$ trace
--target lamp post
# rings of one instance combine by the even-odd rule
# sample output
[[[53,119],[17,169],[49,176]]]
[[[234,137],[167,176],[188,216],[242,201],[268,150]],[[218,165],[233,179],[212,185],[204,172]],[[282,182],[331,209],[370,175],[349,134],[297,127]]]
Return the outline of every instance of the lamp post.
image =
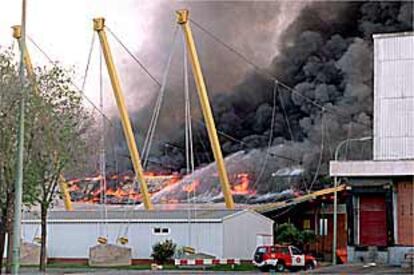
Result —
[[[337,207],[338,203],[337,198],[337,191],[336,189],[338,185],[338,178],[336,175],[334,178],[334,207],[333,228],[333,237],[332,252],[333,256],[332,261],[333,265],[336,265],[336,260],[337,240]],[[335,161],[338,161],[339,153],[343,145],[349,142],[356,141],[363,141],[370,140],[373,138],[370,136],[366,136],[366,137],[347,139],[340,142],[337,146],[335,152]]]

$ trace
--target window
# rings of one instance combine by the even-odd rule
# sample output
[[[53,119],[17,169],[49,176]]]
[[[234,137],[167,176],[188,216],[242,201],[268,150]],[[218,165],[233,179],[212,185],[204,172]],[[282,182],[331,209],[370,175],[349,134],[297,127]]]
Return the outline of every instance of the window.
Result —
[[[304,219],[303,222],[303,229],[305,230],[309,230],[310,228],[310,219]]]
[[[154,227],[153,230],[152,229],[154,235],[166,235],[170,234],[170,228],[166,227]]]
[[[276,245],[275,250],[276,253],[289,254],[289,251],[287,246],[277,246]]]
[[[322,236],[327,236],[328,234],[328,219],[326,218],[323,218],[319,219],[319,235]]]
[[[295,247],[291,247],[292,256],[293,255],[302,255],[302,253],[299,249]]]

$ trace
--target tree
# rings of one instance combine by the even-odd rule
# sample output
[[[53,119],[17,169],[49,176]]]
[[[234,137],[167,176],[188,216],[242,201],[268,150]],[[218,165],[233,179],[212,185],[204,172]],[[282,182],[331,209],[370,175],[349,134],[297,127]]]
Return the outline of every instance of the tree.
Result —
[[[168,260],[172,258],[175,253],[176,248],[176,244],[171,240],[165,240],[165,241],[157,243],[153,246],[153,251],[151,255],[154,259],[157,264],[163,264]]]
[[[36,68],[35,78],[23,85],[18,76],[18,71],[14,56],[9,49],[0,53],[0,213],[1,217],[0,236],[0,254],[4,254],[6,232],[8,237],[8,268],[10,264],[12,241],[13,206],[16,154],[16,132],[18,105],[22,96],[26,99],[26,117],[25,124],[23,202],[26,206],[39,205],[41,210],[41,248],[40,269],[44,271],[46,260],[47,214],[58,192],[57,188],[59,177],[65,170],[69,170],[76,164],[80,164],[79,160],[85,160],[84,155],[89,154],[86,149],[84,135],[92,121],[91,116],[82,105],[79,92],[72,89],[69,73],[56,65],[49,68]],[[0,257],[0,273],[2,268],[2,257]]]
[[[6,272],[10,272],[12,239],[12,229],[14,202],[14,188],[16,161],[16,129],[18,106],[22,96],[26,96],[30,102],[31,94],[26,92],[28,87],[23,86],[18,76],[18,68],[11,50],[8,49],[0,53],[0,213],[1,217],[0,236],[0,255],[3,255],[5,247],[6,233],[8,237],[8,258]],[[23,203],[30,206],[33,202],[32,191],[34,187],[33,182],[26,179],[25,177],[23,186],[24,190]],[[25,132],[25,148],[27,149],[34,136],[29,134],[29,132]],[[26,120],[25,127],[30,129],[34,120]],[[30,117],[32,112],[30,103],[26,109],[26,115]],[[0,273],[3,266],[3,257],[0,257]],[[25,160],[31,154],[25,153]]]
[[[92,121],[90,115],[82,105],[80,94],[71,87],[69,73],[55,64],[51,69],[37,69],[35,85],[33,91],[37,91],[30,102],[33,113],[32,118],[36,121],[31,128],[29,132],[37,138],[31,140],[30,149],[28,149],[31,157],[27,160],[28,166],[25,172],[30,181],[35,182],[36,190],[32,193],[36,194],[34,201],[40,206],[41,226],[41,248],[40,263],[39,267],[40,271],[45,271],[46,267],[47,213],[49,209],[53,204],[55,198],[58,193],[58,185],[61,174],[75,164],[80,165],[75,160],[80,152],[86,153],[84,135]]]
[[[294,224],[288,223],[284,223],[277,228],[276,235],[276,241],[279,243],[285,243],[294,245],[303,250],[307,252],[309,251],[309,246],[316,241],[316,236],[313,230],[300,230],[296,228]]]

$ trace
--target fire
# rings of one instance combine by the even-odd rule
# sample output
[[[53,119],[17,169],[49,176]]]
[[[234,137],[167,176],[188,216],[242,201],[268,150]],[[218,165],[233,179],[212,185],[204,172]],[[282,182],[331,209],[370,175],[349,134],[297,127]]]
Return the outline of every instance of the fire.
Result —
[[[253,190],[249,189],[250,179],[250,178],[249,174],[245,173],[239,173],[241,174],[237,174],[236,179],[238,183],[237,184],[232,186],[232,194],[241,195],[255,194],[256,193],[255,190]]]
[[[106,178],[100,175],[91,176],[83,178],[75,178],[68,181],[69,191],[73,201],[89,203],[100,203],[102,199],[102,195],[105,194],[107,204],[118,204],[141,203],[143,199],[135,180],[135,176],[131,173],[125,174],[115,175],[107,175]],[[150,195],[154,195],[162,191],[168,195],[160,201],[167,204],[176,204],[182,201],[185,193],[192,193],[198,190],[204,190],[201,185],[208,184],[204,179],[196,179],[190,182],[181,181],[182,177],[179,173],[165,174],[159,174],[152,172],[146,172],[145,177]],[[257,192],[252,188],[250,175],[246,172],[233,175],[230,179],[232,183],[231,190],[232,194],[241,196],[248,195],[253,195]],[[211,192],[220,192],[220,187],[211,187],[215,189]],[[102,183],[103,179],[107,182],[105,191]],[[178,183],[182,186],[177,186]]]
[[[105,191],[100,183],[104,178],[102,175],[93,176],[81,178],[75,178],[67,181],[72,200],[77,201],[81,201],[87,203],[98,203],[101,201],[101,197],[103,193],[106,195],[108,203],[140,203],[142,200],[142,196],[135,186],[134,175],[128,174],[122,174],[118,175],[110,175],[106,176],[106,189]],[[168,175],[159,175],[153,172],[146,172],[144,176],[147,182],[150,194],[154,194],[166,188],[170,188],[176,184],[181,179],[181,175],[175,173]]]
[[[198,180],[194,180],[194,181],[187,185],[183,187],[183,191],[188,192],[186,193],[190,193],[194,192],[200,183],[200,181]]]

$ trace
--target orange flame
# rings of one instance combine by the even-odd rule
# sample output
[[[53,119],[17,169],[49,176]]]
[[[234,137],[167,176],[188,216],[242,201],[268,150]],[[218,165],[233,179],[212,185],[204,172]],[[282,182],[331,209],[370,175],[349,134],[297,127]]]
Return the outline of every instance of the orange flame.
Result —
[[[232,194],[240,195],[255,194],[255,190],[253,190],[249,189],[250,179],[250,178],[249,174],[245,173],[239,173],[236,178],[239,183],[235,185],[233,185],[232,190]]]
[[[188,193],[194,192],[198,186],[199,186],[200,182],[199,180],[194,180],[193,182],[189,184],[184,186],[183,188],[183,192],[184,191]]]

